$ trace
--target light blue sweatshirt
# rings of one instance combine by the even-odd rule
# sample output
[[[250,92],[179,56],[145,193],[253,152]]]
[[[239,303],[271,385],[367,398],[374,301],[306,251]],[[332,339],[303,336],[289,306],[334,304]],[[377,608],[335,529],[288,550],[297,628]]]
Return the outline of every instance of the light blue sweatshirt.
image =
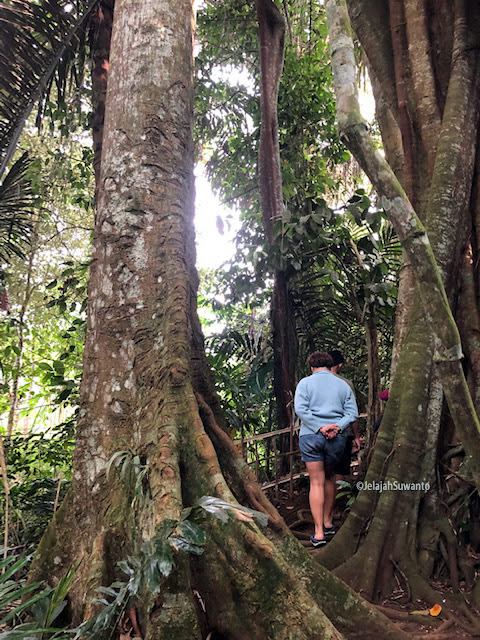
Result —
[[[317,432],[323,426],[331,424],[337,424],[343,432],[358,416],[358,409],[353,391],[347,383],[327,370],[320,370],[301,380],[297,387],[295,395],[295,411],[301,422],[300,435],[306,435]]]

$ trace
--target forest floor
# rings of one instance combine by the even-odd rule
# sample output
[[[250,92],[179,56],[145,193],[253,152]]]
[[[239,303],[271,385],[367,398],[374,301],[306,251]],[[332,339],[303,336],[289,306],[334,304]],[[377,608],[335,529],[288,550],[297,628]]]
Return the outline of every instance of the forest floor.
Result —
[[[443,611],[436,617],[420,614],[415,614],[411,612],[425,611],[430,608],[422,601],[404,603],[405,594],[399,585],[398,591],[392,594],[391,598],[377,604],[379,609],[401,628],[416,639],[422,637],[438,640],[467,640],[480,637],[479,635],[473,635],[451,620],[447,620]],[[279,491],[277,501],[273,495],[269,495],[270,499],[277,508],[287,524],[307,550],[314,552],[309,541],[309,537],[313,532],[313,522],[311,518],[308,501],[308,478],[304,477],[296,482],[291,496],[287,482]],[[347,514],[346,504],[350,495],[346,494],[336,505],[334,515],[334,524],[338,530]],[[436,581],[435,588],[440,591],[449,592],[449,586]],[[363,637],[358,636],[358,640],[371,640]],[[349,640],[357,640],[350,635]]]

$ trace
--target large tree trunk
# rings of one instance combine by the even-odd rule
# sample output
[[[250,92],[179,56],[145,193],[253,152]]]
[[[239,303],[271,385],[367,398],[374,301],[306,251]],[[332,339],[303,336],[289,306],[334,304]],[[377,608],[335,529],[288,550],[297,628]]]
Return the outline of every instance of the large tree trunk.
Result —
[[[425,2],[391,1],[388,9],[385,3],[351,0],[348,4],[355,29],[365,49],[376,78],[381,79],[384,98],[395,117],[402,136],[405,159],[405,187],[412,203],[423,218],[450,304],[455,302],[463,252],[470,226],[470,197],[474,181],[473,169],[477,148],[479,83],[477,42],[479,23],[478,8],[474,2],[439,3],[435,10]],[[475,466],[479,456],[477,420],[457,360],[455,377],[451,375],[454,367],[442,360],[434,367],[435,334],[451,323],[448,309],[444,307],[445,319],[431,323],[439,306],[424,304],[433,289],[430,283],[435,270],[433,266],[423,271],[417,286],[417,296],[411,303],[390,397],[366,481],[428,482],[433,480],[442,402],[442,395],[435,370],[437,366],[453,415],[456,411],[456,393],[466,398],[455,419]],[[423,537],[417,529],[422,492],[414,491],[376,493],[362,491],[343,529],[329,547],[325,562],[369,597],[379,597],[390,593],[394,573],[409,583],[412,597],[436,598],[417,570],[417,536]],[[380,193],[389,197],[385,170],[377,173],[354,141],[353,147]],[[419,269],[419,250],[408,254],[414,270]],[[442,53],[431,63],[441,44]],[[365,540],[358,550],[359,538]],[[473,475],[479,481],[477,468]],[[396,215],[396,202],[391,212]],[[418,225],[418,238],[423,232]]]
[[[77,560],[81,560],[70,595],[71,618],[76,622],[91,616],[94,590],[121,577],[116,561],[137,554],[143,542],[152,538],[166,519],[178,520],[184,506],[191,506],[203,495],[218,496],[234,506],[240,501],[268,514],[269,526],[265,529],[232,517],[226,525],[213,518],[203,525],[208,538],[205,553],[199,559],[176,553],[174,570],[157,596],[145,589],[144,598],[134,603],[145,639],[191,640],[209,635],[234,640],[258,638],[281,640],[343,639],[355,631],[369,637],[405,640],[407,636],[336,578],[317,566],[290,533],[262,492],[222,426],[223,420],[207,366],[195,306],[197,276],[193,264],[192,9],[190,0],[116,0],[92,269],[89,290],[88,325],[72,488],[40,543],[31,574],[53,582]],[[105,470],[114,452],[129,449],[146,471],[141,500],[133,487]],[[204,609],[196,605],[194,591],[200,594]]]
[[[261,73],[261,125],[259,149],[259,176],[260,196],[265,233],[269,243],[274,244],[274,225],[283,221],[284,208],[277,113],[278,93],[282,70],[285,40],[285,20],[272,0],[257,0],[256,4],[259,29]],[[298,341],[287,272],[283,269],[276,271],[274,275],[274,288],[271,309],[271,320],[274,357],[274,392],[276,401],[277,429],[289,427],[294,419],[293,400],[296,383],[296,370],[298,347]],[[288,451],[291,441],[287,436],[282,443],[281,451]],[[283,460],[284,466],[287,461],[286,456]]]

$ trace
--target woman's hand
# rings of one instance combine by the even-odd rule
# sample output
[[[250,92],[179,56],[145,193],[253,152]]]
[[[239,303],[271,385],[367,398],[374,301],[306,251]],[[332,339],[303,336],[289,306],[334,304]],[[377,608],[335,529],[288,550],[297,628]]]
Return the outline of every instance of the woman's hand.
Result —
[[[327,439],[331,439],[336,437],[340,431],[340,429],[337,424],[333,424],[329,425],[326,425],[321,428],[320,431]]]

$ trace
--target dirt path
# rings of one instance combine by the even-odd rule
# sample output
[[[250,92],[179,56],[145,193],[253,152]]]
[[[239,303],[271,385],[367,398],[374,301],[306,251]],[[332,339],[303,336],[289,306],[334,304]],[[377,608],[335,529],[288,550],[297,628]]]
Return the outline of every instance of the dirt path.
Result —
[[[436,617],[412,613],[416,611],[425,611],[429,608],[425,603],[419,602],[405,604],[401,602],[405,594],[400,592],[393,594],[391,599],[378,604],[381,611],[414,639],[424,638],[434,640],[467,640],[480,637],[480,635],[475,635],[460,626],[447,612],[443,611]],[[276,505],[282,516],[295,535],[308,551],[314,551],[309,541],[310,536],[313,532],[313,524],[308,503],[308,478],[297,481],[293,495],[293,499],[289,499],[287,490],[280,491],[280,500],[276,503],[272,496],[268,496]],[[338,530],[346,516],[342,509],[342,502],[335,508],[334,523]],[[366,638],[362,636],[349,636],[349,640],[383,640],[380,638]],[[444,591],[449,591],[446,584]],[[441,585],[435,586],[441,589]]]

